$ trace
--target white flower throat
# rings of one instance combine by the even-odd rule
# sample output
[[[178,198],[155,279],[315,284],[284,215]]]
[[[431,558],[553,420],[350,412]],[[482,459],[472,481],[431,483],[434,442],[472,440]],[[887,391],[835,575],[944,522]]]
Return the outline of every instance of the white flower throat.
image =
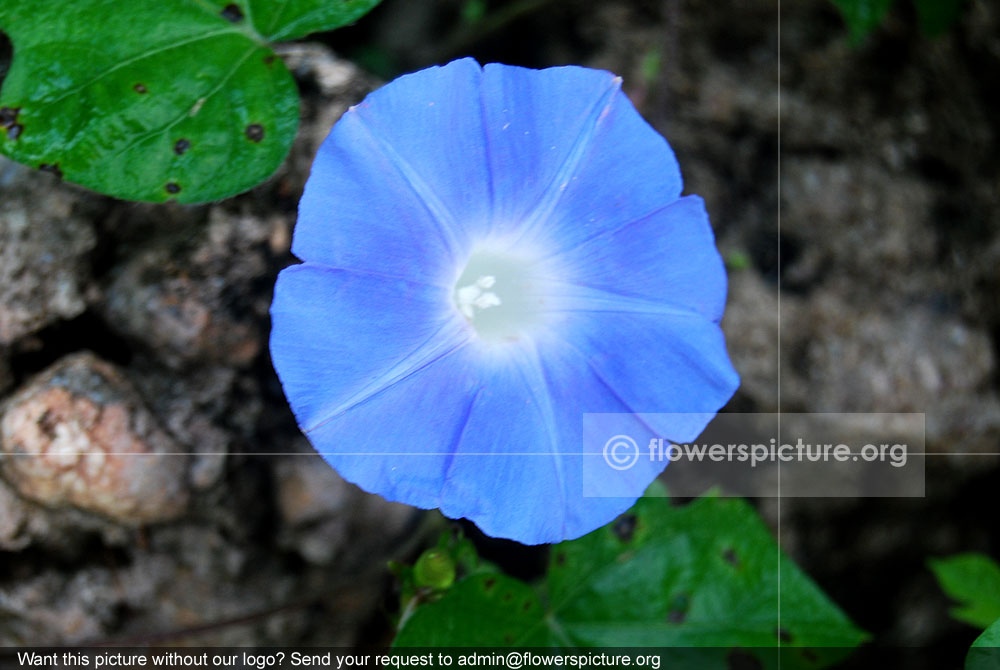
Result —
[[[526,330],[536,323],[544,302],[538,293],[538,282],[532,279],[531,264],[521,259],[509,255],[480,251],[471,255],[465,269],[455,283],[454,302],[458,310],[482,339],[490,341],[514,340],[525,334]]]

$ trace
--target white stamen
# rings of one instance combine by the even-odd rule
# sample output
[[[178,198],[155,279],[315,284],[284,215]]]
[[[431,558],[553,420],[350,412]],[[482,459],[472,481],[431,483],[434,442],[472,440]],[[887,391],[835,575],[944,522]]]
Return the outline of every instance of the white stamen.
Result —
[[[490,292],[488,293],[484,293],[475,299],[473,304],[480,309],[485,309],[491,307],[502,305],[500,298],[495,293]]]
[[[456,289],[456,301],[461,312],[470,320],[474,318],[476,313],[474,308],[481,310],[501,305],[502,301],[494,292],[485,292],[484,289],[492,288],[496,283],[496,278],[492,276],[481,276],[473,284]]]

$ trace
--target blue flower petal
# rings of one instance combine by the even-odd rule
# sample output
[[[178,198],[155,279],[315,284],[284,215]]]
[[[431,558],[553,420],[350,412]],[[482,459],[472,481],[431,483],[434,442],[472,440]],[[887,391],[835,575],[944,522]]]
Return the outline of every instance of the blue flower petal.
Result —
[[[272,318],[271,346],[272,359],[300,426],[306,433],[342,414],[400,377],[410,374],[467,340],[467,334],[448,307],[450,298],[441,288],[376,274],[341,270],[307,263],[286,268],[280,273],[271,310]]]
[[[693,416],[678,423],[654,426],[661,436],[679,442],[692,441],[708,421],[729,399],[739,385],[739,378],[729,361],[722,332],[718,325],[699,317],[674,313],[601,311],[573,320],[574,333],[569,338],[581,353],[586,352],[587,358],[594,370],[633,413],[685,413]],[[706,417],[699,427],[697,419],[698,415]]]
[[[665,140],[646,123],[620,89],[621,79],[607,72],[571,66],[538,71],[489,63],[483,70],[483,105],[493,177],[494,221],[502,234],[511,226],[526,242],[541,237],[554,251],[646,215],[678,198],[683,182],[674,154]]]
[[[617,229],[587,238],[584,242],[557,255],[566,283],[556,286],[557,308],[568,313],[563,326],[568,341],[590,354],[590,364],[634,413],[713,413],[726,403],[740,383],[727,355],[724,337],[718,325],[725,305],[726,281],[724,266],[717,251],[702,198],[688,195],[649,215]],[[663,436],[679,441],[692,440],[688,426],[657,426]]]
[[[480,231],[489,223],[490,183],[480,108],[481,69],[474,60],[465,59],[402,77],[375,92],[344,115],[318,150],[300,205],[292,252],[301,259],[339,267],[374,271],[406,278],[417,278],[433,283],[441,281],[445,266],[467,244],[470,232]]]
[[[346,413],[307,432],[314,444],[323,445],[322,455],[348,480],[384,497],[426,508],[439,507],[446,516],[468,518],[489,535],[513,538],[530,545],[578,537],[610,521],[630,507],[666,463],[642,460],[620,476],[633,481],[631,497],[585,497],[581,451],[583,412],[626,412],[630,411],[571,348],[555,345],[541,352],[521,352],[510,355],[485,355],[469,344],[406,376]],[[623,424],[644,445],[654,434],[639,420],[626,418]]]
[[[372,493],[376,493],[387,499],[429,509],[441,506],[441,495],[445,477],[457,446],[461,442],[466,422],[481,381],[464,348],[449,349],[431,362],[393,380],[345,412],[306,431],[306,435],[330,464],[347,480]],[[466,500],[463,515],[475,508],[477,500]],[[488,463],[480,463],[483,473],[489,472]]]
[[[630,470],[615,474],[630,484],[616,488],[632,492],[628,497],[597,497],[584,486],[583,443],[583,413],[617,413],[616,427],[626,431],[644,446],[654,434],[613,392],[579,352],[563,343],[552,341],[525,348],[509,356],[480,363],[483,385],[470,412],[455,457],[449,467],[440,508],[447,516],[467,516],[489,535],[514,538],[525,544],[550,543],[579,537],[609,522],[629,508],[665,466],[664,462],[640,459]],[[481,453],[509,454],[484,458],[469,457]]]
[[[724,265],[714,243],[714,236],[702,198],[696,196],[685,196],[645,217],[622,226],[590,237],[575,247],[567,248],[557,255],[563,281],[571,285],[565,288],[567,308],[582,311],[651,311],[698,315],[714,322],[721,320],[725,304],[727,283]]]

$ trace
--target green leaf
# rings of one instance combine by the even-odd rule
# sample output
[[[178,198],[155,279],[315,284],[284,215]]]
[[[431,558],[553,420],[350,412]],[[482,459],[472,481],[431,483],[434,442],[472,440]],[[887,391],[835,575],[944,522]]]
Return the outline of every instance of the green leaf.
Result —
[[[962,606],[950,609],[950,615],[955,619],[983,629],[1000,617],[1000,566],[987,556],[976,553],[966,553],[942,559],[933,559],[928,562],[930,568],[934,573],[943,591]]]
[[[13,61],[0,93],[0,151],[21,163],[59,173],[68,181],[127,200],[205,202],[230,196],[249,188],[271,175],[287,154],[298,127],[298,93],[290,72],[271,49],[271,43],[345,25],[371,9],[380,0],[174,0],[131,0],[126,4],[115,0],[22,0],[0,3],[0,30],[13,40]]]
[[[407,619],[393,643],[395,647],[421,646],[508,646],[513,645],[548,646],[552,641],[549,631],[542,624],[545,613],[538,595],[534,589],[520,581],[501,574],[478,574],[464,579],[453,586],[441,599],[423,605]]]
[[[975,641],[966,659],[965,670],[995,670],[1000,664],[1000,620],[997,620]]]
[[[459,582],[440,600],[417,609],[401,629],[395,643],[399,646],[442,646],[497,645],[589,647],[752,647],[853,648],[866,637],[780,550],[764,524],[744,500],[707,497],[677,508],[663,498],[645,497],[617,521],[582,538],[553,546],[547,580],[542,592],[544,608],[536,608],[528,586],[506,577],[484,576]],[[503,624],[495,631],[482,623],[487,617]],[[784,667],[795,667],[793,654],[782,657]],[[714,662],[725,664],[725,654],[721,649]],[[493,591],[486,590],[486,579],[492,579]],[[779,625],[779,570],[781,613]]]
[[[921,29],[927,36],[934,37],[944,34],[956,21],[960,14],[962,0],[914,0]]]
[[[834,4],[839,8],[851,34],[852,42],[858,44],[880,24],[888,12],[894,0],[833,0]]]

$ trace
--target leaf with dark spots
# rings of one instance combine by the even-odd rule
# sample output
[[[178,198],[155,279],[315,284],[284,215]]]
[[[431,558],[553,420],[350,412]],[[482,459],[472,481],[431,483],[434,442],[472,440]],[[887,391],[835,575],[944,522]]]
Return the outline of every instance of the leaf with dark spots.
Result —
[[[675,624],[683,623],[686,617],[690,604],[690,600],[688,595],[683,593],[674,597],[671,603],[667,618],[668,622]]]
[[[181,187],[175,182],[167,182],[164,188],[165,188],[166,192],[172,194],[176,194],[181,191]]]
[[[238,5],[232,3],[225,6],[220,13],[223,18],[233,23],[237,23],[243,20],[244,16],[243,12]]]
[[[732,566],[737,567],[739,566],[739,559],[734,549],[730,547],[725,549],[722,554],[723,559]]]
[[[668,499],[656,496],[657,491],[640,499],[629,513],[636,521],[632,540],[625,545],[613,528],[602,529],[574,541],[562,543],[554,553],[565,552],[565,565],[551,564],[546,588],[549,599],[562,605],[555,614],[561,630],[577,645],[592,646],[758,647],[774,645],[773,631],[780,603],[782,619],[801,645],[852,647],[866,637],[782,552],[750,504],[740,499],[704,497],[683,505],[671,505]],[[738,572],[721,557],[730,548],[741,562]],[[620,637],[622,622],[627,622],[627,638]],[[632,554],[628,562],[620,562],[624,554]]]
[[[778,628],[775,629],[774,633],[776,638],[782,642],[786,644],[792,642],[792,635],[784,628]]]
[[[483,583],[483,588],[487,591],[491,591],[495,587],[496,583],[496,579],[492,577],[488,577],[490,578],[485,579]]]
[[[183,138],[176,141],[174,148],[174,153],[178,155],[182,155],[190,148],[191,144],[189,140]]]
[[[261,142],[264,137],[264,129],[262,125],[257,123],[254,123],[247,126],[245,130],[246,137],[253,142],[257,143]]]
[[[613,524],[612,529],[615,535],[623,542],[630,542],[634,535],[637,523],[637,519],[635,515],[630,514],[626,514],[619,517]]]
[[[666,667],[724,668],[731,647],[748,648],[757,662],[766,657],[765,667],[772,667],[779,643],[775,630],[780,605],[782,628],[794,642],[799,665],[789,662],[786,668],[823,667],[840,659],[866,637],[784,554],[750,504],[738,499],[706,497],[687,504],[673,505],[655,490],[615,522],[584,537],[556,545],[550,553],[549,572],[539,590],[505,575],[471,576],[456,583],[439,601],[419,606],[398,631],[395,646],[549,646],[578,648],[669,647],[687,651],[698,648],[698,664]],[[818,663],[802,666],[801,648],[815,648],[821,655]],[[739,571],[725,558],[731,554],[739,561]],[[513,631],[513,642],[504,636]]]
[[[13,56],[0,93],[0,108],[20,109],[19,118],[7,120],[0,135],[0,153],[29,166],[58,163],[67,181],[122,199],[160,202],[170,199],[188,203],[215,201],[245,191],[272,175],[289,151],[299,123],[299,91],[291,74],[271,45],[353,23],[380,0],[284,0],[270,3],[257,0],[205,0],[177,2],[158,0],[73,0],[70,12],[66,3],[43,0],[0,1],[0,25],[11,40]],[[198,148],[196,158],[178,150],[178,137]],[[185,186],[174,193],[163,186],[169,181]]]
[[[20,110],[16,108],[4,107],[0,109],[0,127],[4,127],[6,128],[14,124],[16,121]]]

